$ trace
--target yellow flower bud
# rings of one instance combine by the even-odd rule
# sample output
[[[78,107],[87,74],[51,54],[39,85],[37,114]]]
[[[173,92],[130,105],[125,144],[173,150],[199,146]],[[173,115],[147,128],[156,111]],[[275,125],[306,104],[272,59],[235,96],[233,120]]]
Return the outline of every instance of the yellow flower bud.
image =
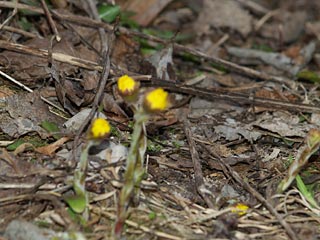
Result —
[[[110,133],[111,129],[110,125],[108,121],[102,118],[98,118],[93,121],[90,132],[92,137],[95,139],[101,138],[105,137]]]
[[[118,84],[117,82],[119,93],[123,96],[130,96],[136,93],[139,88],[139,82],[137,82],[132,78],[127,75],[122,75],[118,80]]]
[[[247,213],[247,211],[249,208],[250,207],[242,203],[239,203],[237,204],[232,208],[231,212],[236,213],[240,216],[241,216]]]
[[[144,100],[144,105],[146,109],[152,112],[165,110],[169,105],[168,94],[169,93],[165,91],[161,88],[157,88],[147,93]]]

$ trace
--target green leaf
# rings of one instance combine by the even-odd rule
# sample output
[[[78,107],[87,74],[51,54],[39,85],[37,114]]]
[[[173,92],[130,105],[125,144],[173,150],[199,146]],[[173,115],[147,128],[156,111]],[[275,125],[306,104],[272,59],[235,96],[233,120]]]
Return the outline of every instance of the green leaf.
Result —
[[[258,44],[254,43],[252,46],[252,49],[259,50],[266,52],[269,52],[270,53],[275,51],[268,45],[264,44]]]
[[[41,7],[41,5],[40,1],[30,0],[21,0],[18,2],[25,4],[29,6],[36,7]],[[42,13],[38,13],[34,11],[25,9],[18,9],[18,11],[27,16],[40,16],[41,14]],[[49,4],[50,2],[46,0],[45,2],[46,2],[49,9],[51,9],[52,8],[50,4]]]
[[[149,217],[150,220],[152,220],[156,219],[157,215],[155,212],[150,212],[148,217]]]
[[[72,220],[76,223],[78,223],[83,226],[86,226],[87,221],[80,215],[75,212],[71,207],[68,207],[67,210],[67,212]],[[61,240],[60,237],[59,240]]]
[[[40,126],[44,129],[50,133],[55,133],[60,131],[60,130],[57,124],[52,122],[50,122],[46,120],[42,122],[41,122]],[[56,134],[52,136],[56,139],[59,139],[60,137],[60,136]]]
[[[141,53],[145,56],[150,56],[156,53],[157,51],[157,50],[150,48],[144,47],[140,49]]]
[[[131,11],[122,11],[120,14],[120,24],[123,26],[125,26],[132,29],[138,29],[139,25],[136,21],[132,19],[132,15],[133,16],[137,14]]]
[[[105,21],[109,23],[113,22],[120,13],[120,6],[118,5],[108,5],[104,4],[99,7],[98,8],[99,17]]]
[[[189,34],[179,34],[181,33],[176,34],[176,33],[172,31],[162,30],[153,29],[149,28],[149,29],[146,28],[141,31],[146,34],[155,36],[163,39],[167,39],[169,40],[173,38],[175,42],[181,42],[183,41],[190,40],[193,36]]]
[[[22,144],[26,142],[22,139],[19,139],[17,140],[13,143],[7,146],[7,150],[9,151],[13,151],[17,149],[15,148],[17,148]]]
[[[159,30],[153,29],[148,29],[146,28],[141,31],[146,34],[155,36],[165,39],[172,39],[170,38],[174,37],[174,32],[170,31]]]
[[[77,213],[81,213],[85,210],[87,203],[85,195],[78,195],[74,196],[71,196],[66,198],[65,200],[72,210]]]
[[[319,83],[320,81],[320,75],[315,72],[307,70],[303,70],[301,71],[297,74],[297,78],[313,82],[314,83]]]
[[[22,19],[18,20],[18,24],[23,30],[27,31],[31,31],[32,26],[33,27],[32,23],[29,22],[26,17],[22,17],[20,18]]]
[[[302,180],[299,174],[298,174],[295,179],[296,179],[297,185],[298,188],[301,193],[311,205],[313,207],[319,207],[313,196],[312,190],[307,188],[307,187]]]

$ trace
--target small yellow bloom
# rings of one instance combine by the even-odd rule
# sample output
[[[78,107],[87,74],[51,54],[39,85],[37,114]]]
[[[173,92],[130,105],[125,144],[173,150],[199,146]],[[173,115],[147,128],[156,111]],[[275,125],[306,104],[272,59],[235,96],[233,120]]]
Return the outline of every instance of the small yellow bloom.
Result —
[[[153,90],[146,94],[144,103],[147,108],[147,110],[154,111],[159,111],[164,110],[168,107],[169,103],[168,96],[168,92],[164,91],[162,88],[158,88],[154,90]]]
[[[134,94],[139,87],[139,83],[137,82],[132,78],[127,75],[122,75],[118,80],[118,89],[121,95],[126,96],[128,96]]]
[[[240,216],[241,216],[247,213],[247,211],[249,208],[250,207],[242,203],[239,203],[234,206],[232,208],[231,212],[236,213]]]
[[[102,138],[106,136],[110,133],[111,129],[110,125],[108,121],[102,118],[98,118],[94,120],[92,125],[91,128],[91,136],[94,138]]]

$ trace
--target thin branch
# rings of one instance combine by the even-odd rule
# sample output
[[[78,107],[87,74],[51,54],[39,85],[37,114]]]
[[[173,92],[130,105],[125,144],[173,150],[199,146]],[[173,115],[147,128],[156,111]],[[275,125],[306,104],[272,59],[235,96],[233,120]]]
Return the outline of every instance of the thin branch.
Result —
[[[11,21],[12,18],[16,15],[18,7],[18,0],[15,0],[13,4],[12,2],[14,10],[13,11],[11,15],[0,25],[0,30]]]
[[[43,0],[41,0],[41,4],[45,14],[50,27],[54,34],[57,41],[58,42],[62,41],[61,40],[61,37],[53,20],[50,12],[45,1]]]
[[[265,107],[272,109],[285,109],[294,112],[307,112],[314,113],[312,112],[320,113],[320,107],[307,104],[303,104],[295,103],[284,101],[250,96],[246,94],[237,93],[231,92],[225,89],[217,88],[203,89],[205,88],[192,87],[186,86],[182,84],[176,84],[170,81],[165,81],[153,78],[152,77],[151,81],[147,81],[143,82],[143,86],[149,87],[152,86],[162,87],[169,90],[173,92],[181,93],[196,96],[211,101],[218,100],[216,99],[227,101],[234,104],[239,105],[249,105]]]
[[[107,46],[107,40],[105,31],[103,27],[99,27],[98,29],[101,43],[101,52],[104,52],[106,50]],[[96,4],[94,0],[88,0],[88,4],[93,18],[94,19],[97,21],[101,22],[101,20],[98,13],[96,6]]]
[[[91,70],[95,70],[102,71],[103,67],[96,62],[79,58],[69,55],[61,53],[56,52],[52,52],[52,59],[57,61],[60,62],[67,63],[76,66]],[[17,44],[1,40],[0,41],[0,48],[31,55],[40,57],[44,58],[48,58],[49,54],[48,50],[44,49],[38,49],[31,47],[19,44]]]
[[[184,129],[189,145],[190,152],[193,164],[195,181],[196,188],[201,197],[204,199],[209,208],[214,208],[214,205],[212,199],[211,200],[208,193],[211,192],[205,188],[205,184],[203,179],[203,175],[201,167],[200,158],[195,146],[195,143],[192,137],[191,127],[189,122],[185,115],[184,118]]]
[[[3,26],[2,30],[11,32],[20,34],[30,38],[34,38],[38,36],[37,35],[33,33],[28,32],[21,29],[16,28],[8,26]]]

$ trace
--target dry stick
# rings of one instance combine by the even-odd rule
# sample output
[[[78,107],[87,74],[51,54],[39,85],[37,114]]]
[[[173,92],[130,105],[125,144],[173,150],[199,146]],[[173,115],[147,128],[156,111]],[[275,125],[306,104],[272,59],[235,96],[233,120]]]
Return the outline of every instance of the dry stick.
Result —
[[[254,12],[258,14],[263,15],[269,12],[270,10],[255,2],[256,1],[248,0],[237,0],[238,2],[248,8]]]
[[[281,84],[285,84],[291,87],[295,87],[295,83],[286,78],[276,76],[272,76],[262,72],[245,67],[239,65],[216,57],[209,56],[205,54],[200,51],[190,48],[175,43],[173,44],[174,48],[177,52],[183,52],[188,53],[206,60],[213,63],[221,65],[231,71],[246,75],[250,77],[255,78],[266,81],[271,81],[276,82]],[[61,14],[55,11],[52,11],[53,17],[57,18],[62,21],[68,21],[76,24],[95,28],[99,27],[103,27],[107,31],[112,31],[113,28],[112,25],[100,22],[86,17],[69,14]],[[119,31],[120,33],[138,37],[146,39],[155,42],[163,44],[167,44],[167,40],[152,36],[139,32],[122,27],[119,27]],[[17,7],[19,9],[26,9],[40,13],[44,13],[42,9],[33,7],[23,4],[18,4]],[[10,2],[0,1],[0,7],[14,8],[14,4]]]
[[[189,145],[191,156],[193,163],[194,172],[196,189],[200,195],[205,201],[209,208],[214,208],[214,205],[212,201],[208,196],[209,191],[205,189],[205,184],[203,179],[203,175],[202,171],[201,166],[199,155],[195,147],[195,143],[192,137],[191,127],[189,122],[186,117],[185,115],[184,118],[184,129]]]
[[[94,115],[98,108],[99,104],[101,101],[103,94],[108,78],[110,71],[110,64],[109,49],[108,49],[103,53],[105,54],[105,58],[103,62],[104,66],[97,89],[97,92],[94,99],[92,106],[92,108],[89,114],[79,129],[74,141],[73,148],[73,152],[71,161],[72,165],[76,164],[75,160],[76,158],[75,151],[77,146],[78,146],[81,134],[82,134],[92,118],[94,117]]]
[[[95,48],[92,44],[88,42],[88,40],[79,33],[78,30],[77,30],[70,24],[65,22],[63,23],[59,23],[67,29],[71,30],[77,37],[79,37],[81,42],[91,50],[95,52],[98,55],[96,56],[102,57],[102,53]]]
[[[231,62],[215,57],[209,56],[205,54],[200,51],[183,46],[178,44],[174,44],[174,48],[179,51],[186,52],[195,56],[199,57],[216,64],[224,66],[226,68],[231,71],[248,76],[248,77],[255,78],[266,81],[271,81],[282,84],[286,84],[292,88],[294,88],[296,83],[288,79],[276,76],[272,76],[262,72],[246,67],[241,66],[235,63]]]
[[[7,8],[16,8],[20,10],[27,10],[35,12],[35,13],[44,14],[44,10],[38,7],[28,5],[19,3],[12,3],[12,1],[0,1],[0,7]],[[15,2],[17,2],[16,0]]]
[[[311,113],[315,112],[320,113],[320,107],[307,104],[300,104],[294,103],[278,100],[261,98],[257,97],[253,97],[243,94],[238,93],[230,92],[224,89],[216,88],[212,88],[208,89],[193,87],[186,86],[182,84],[176,84],[172,82],[160,80],[153,78],[152,77],[151,81],[147,81],[143,82],[143,86],[155,86],[162,87],[171,91],[196,96],[212,101],[219,99],[231,102],[238,104],[243,104],[254,105],[269,108],[284,109],[289,110],[295,112],[307,112]]]
[[[28,32],[21,29],[16,28],[8,26],[3,26],[2,30],[11,32],[20,34],[30,38],[34,38],[38,36],[37,35],[33,33]]]
[[[228,164],[223,161],[219,155],[207,147],[207,146],[203,145],[205,150],[210,154],[211,154],[218,160],[222,167],[223,165],[224,173],[227,169],[228,175],[231,175],[234,180],[248,192],[251,194],[265,206],[269,211],[269,212],[277,218],[279,222],[285,230],[289,237],[293,240],[299,240],[297,236],[290,226],[283,218],[274,208],[263,196],[252,187],[251,187],[249,183],[243,180],[237,172],[233,170],[233,168]]]
[[[79,58],[65,54],[56,52],[52,52],[52,59],[61,62],[70,64],[76,66],[91,70],[95,70],[102,71],[103,67],[97,63],[92,61]],[[19,44],[17,44],[1,40],[0,41],[0,48],[31,55],[40,57],[44,58],[48,58],[49,54],[48,50],[42,49],[38,49]]]
[[[97,12],[96,4],[94,0],[88,0],[88,4],[91,12],[94,19],[101,22],[98,11]],[[106,48],[107,38],[106,40],[106,35],[105,31],[103,27],[99,27],[98,29],[101,43],[101,52],[103,52]]]
[[[18,7],[18,0],[15,0],[13,4],[12,2],[14,10],[13,11],[11,15],[0,25],[0,30],[8,23],[9,23],[10,20],[16,15]]]
[[[108,43],[106,36],[102,37],[106,42],[100,44],[104,47],[104,48],[102,52],[103,60],[103,70],[101,74],[100,80],[97,88],[97,92],[94,99],[90,113],[82,124],[75,138],[73,147],[72,161],[74,165],[75,163],[75,158],[76,160],[75,151],[80,139],[80,136],[85,129],[89,122],[93,117],[97,110],[101,102],[103,95],[103,94],[108,78],[111,68],[110,57],[109,55],[111,51],[111,42],[113,41],[114,31],[112,31],[109,36]],[[101,34],[105,34],[105,31],[104,33],[100,32]]]
[[[56,38],[57,42],[60,42],[61,41],[61,37],[54,22],[52,18],[49,10],[47,6],[45,1],[43,0],[41,0],[41,4],[43,9],[46,16],[51,29],[53,32]]]

